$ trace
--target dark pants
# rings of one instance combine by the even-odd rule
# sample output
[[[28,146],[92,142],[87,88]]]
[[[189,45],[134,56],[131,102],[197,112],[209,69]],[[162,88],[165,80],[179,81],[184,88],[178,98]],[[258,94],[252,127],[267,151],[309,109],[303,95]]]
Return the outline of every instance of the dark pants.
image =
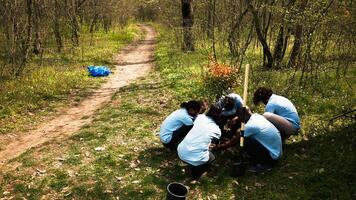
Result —
[[[184,125],[178,129],[177,130],[173,132],[172,137],[169,143],[165,144],[163,144],[165,147],[171,149],[172,151],[176,151],[177,149],[178,144],[180,143],[191,129],[194,126],[186,126]]]
[[[216,159],[213,153],[209,151],[209,160],[204,164],[203,165],[195,166],[188,164],[191,169],[193,178],[195,179],[200,177],[205,171],[207,171],[211,164]]]
[[[251,162],[252,160],[253,164],[268,164],[273,165],[277,162],[270,156],[270,152],[260,143],[256,140],[252,138],[250,138],[246,137],[244,143],[245,149],[247,154],[251,157]]]

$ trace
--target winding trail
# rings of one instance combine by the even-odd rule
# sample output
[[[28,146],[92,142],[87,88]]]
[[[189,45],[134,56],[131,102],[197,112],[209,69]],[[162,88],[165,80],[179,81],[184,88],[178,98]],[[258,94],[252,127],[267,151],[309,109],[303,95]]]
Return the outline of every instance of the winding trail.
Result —
[[[24,133],[19,134],[6,143],[6,145],[0,152],[0,167],[8,161],[17,157],[31,148],[39,146],[48,141],[59,138],[66,138],[79,130],[82,126],[91,122],[96,111],[104,104],[108,103],[115,92],[120,88],[129,85],[133,80],[147,75],[153,64],[153,56],[155,44],[156,33],[152,27],[144,25],[140,25],[140,27],[146,34],[144,39],[129,45],[121,51],[121,53],[116,56],[115,60],[117,63],[113,72],[108,79],[100,88],[93,91],[92,95],[81,102],[78,106],[69,108],[63,111],[63,113],[51,120],[41,124],[34,130]]]

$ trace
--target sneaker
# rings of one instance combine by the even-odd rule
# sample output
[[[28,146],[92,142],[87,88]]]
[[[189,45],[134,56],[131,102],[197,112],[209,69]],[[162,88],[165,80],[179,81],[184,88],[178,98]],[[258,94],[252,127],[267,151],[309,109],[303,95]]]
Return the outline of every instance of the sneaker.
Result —
[[[249,172],[256,173],[260,173],[267,172],[272,170],[272,166],[268,164],[255,164],[257,165],[250,166],[248,170]]]

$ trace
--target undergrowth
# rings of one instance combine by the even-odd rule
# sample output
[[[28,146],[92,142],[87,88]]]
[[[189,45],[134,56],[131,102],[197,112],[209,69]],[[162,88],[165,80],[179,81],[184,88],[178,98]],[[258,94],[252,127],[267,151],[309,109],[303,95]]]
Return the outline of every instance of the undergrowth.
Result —
[[[114,65],[114,56],[124,44],[131,42],[137,35],[137,27],[134,25],[130,25],[122,28],[117,27],[107,33],[103,31],[98,31],[92,35],[88,33],[82,33],[81,38],[81,43],[79,47],[73,47],[68,44],[61,53],[55,52],[55,47],[44,50],[44,55],[32,58],[27,65],[26,70],[24,75],[20,77],[12,77],[5,79],[0,79],[0,134],[9,133],[22,130],[26,125],[31,126],[42,116],[52,112],[61,105],[67,104],[71,100],[74,104],[87,95],[89,90],[98,86],[103,80],[99,78],[93,78],[89,76],[86,67],[92,65],[105,65],[111,67]]]
[[[197,182],[192,182],[186,165],[174,154],[165,151],[156,134],[162,121],[169,113],[178,108],[180,102],[194,98],[201,99],[206,97],[203,83],[200,78],[202,74],[201,66],[206,64],[206,56],[198,52],[187,54],[182,54],[178,48],[173,48],[170,42],[170,32],[160,28],[161,33],[156,51],[156,68],[150,75],[118,91],[107,106],[99,110],[92,124],[88,124],[66,141],[52,141],[39,148],[31,150],[6,165],[8,169],[0,173],[0,197],[11,198],[42,199],[165,199],[166,187],[169,182],[181,182],[189,187],[188,199],[352,199],[356,196],[355,172],[356,160],[354,155],[356,138],[354,134],[356,127],[352,120],[341,118],[323,127],[329,117],[340,111],[339,106],[350,106],[355,99],[345,84],[336,86],[344,95],[332,95],[328,89],[330,83],[324,83],[320,91],[289,85],[282,81],[287,80],[289,72],[266,72],[253,67],[250,92],[260,85],[269,85],[279,93],[288,97],[295,103],[301,115],[303,131],[299,136],[291,138],[284,146],[284,155],[276,167],[270,172],[258,175],[247,173],[243,178],[230,178],[231,165],[236,161],[236,150],[216,152],[217,159],[210,171]],[[242,92],[241,85],[234,89],[238,93]],[[262,108],[253,108],[258,112]],[[286,90],[286,85],[291,88]]]

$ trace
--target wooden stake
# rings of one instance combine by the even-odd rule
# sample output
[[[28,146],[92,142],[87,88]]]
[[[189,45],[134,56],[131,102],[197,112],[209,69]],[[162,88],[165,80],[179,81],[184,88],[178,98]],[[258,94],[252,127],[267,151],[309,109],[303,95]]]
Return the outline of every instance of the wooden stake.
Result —
[[[248,63],[245,68],[244,86],[243,97],[243,108],[246,108],[247,103],[248,89],[248,84],[249,70],[250,66]],[[241,132],[240,139],[240,147],[243,147],[244,145],[244,136],[245,124],[243,121],[241,124],[241,129],[239,130],[241,130],[240,134]]]

